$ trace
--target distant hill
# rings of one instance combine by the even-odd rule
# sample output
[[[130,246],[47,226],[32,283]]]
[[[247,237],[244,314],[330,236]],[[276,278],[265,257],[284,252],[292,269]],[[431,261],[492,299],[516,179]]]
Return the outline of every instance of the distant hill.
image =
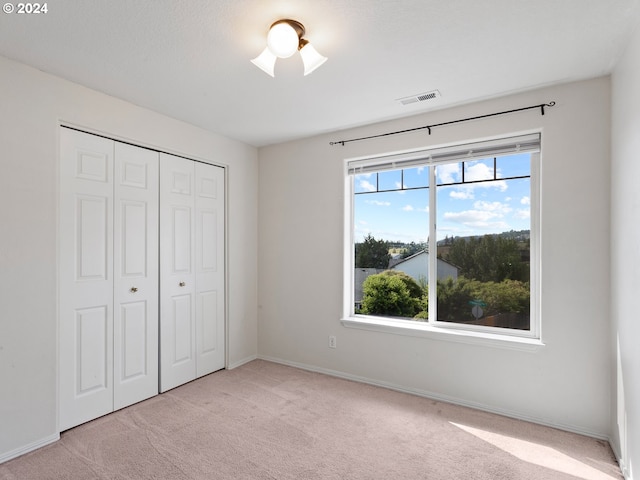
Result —
[[[511,231],[504,232],[497,234],[492,235],[515,240],[518,242],[524,242],[530,240],[530,230],[519,230],[521,231],[509,230]],[[485,236],[483,235],[476,235],[474,236],[470,236],[462,237],[458,236],[452,237],[447,237],[444,239],[437,242],[438,247],[448,245],[455,240],[468,240],[472,238],[477,238]]]

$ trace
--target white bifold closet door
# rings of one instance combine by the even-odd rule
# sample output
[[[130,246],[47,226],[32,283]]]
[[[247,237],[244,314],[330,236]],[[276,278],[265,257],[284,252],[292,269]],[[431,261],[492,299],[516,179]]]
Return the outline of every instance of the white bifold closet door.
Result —
[[[162,392],[225,367],[225,353],[224,320],[225,316],[224,265],[224,169],[166,154],[161,154],[160,191],[160,271],[161,312],[160,331],[160,391]]]
[[[65,128],[60,129],[59,296],[59,370],[60,430],[64,430],[157,394],[158,390],[158,252],[159,153]]]

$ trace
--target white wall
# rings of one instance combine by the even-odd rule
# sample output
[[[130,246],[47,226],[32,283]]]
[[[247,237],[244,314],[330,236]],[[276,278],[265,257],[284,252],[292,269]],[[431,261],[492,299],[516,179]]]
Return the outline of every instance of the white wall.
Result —
[[[258,350],[261,357],[413,391],[606,438],[610,430],[609,218],[610,84],[609,77],[548,88],[337,133],[259,149],[259,291]],[[539,129],[543,130],[541,186],[542,324],[544,347],[535,353],[347,328],[342,327],[343,159],[353,157]],[[425,131],[330,147],[329,141],[370,135],[549,102],[558,102],[542,117],[537,110],[434,129],[431,137]],[[329,349],[327,335],[337,335],[337,349]]]
[[[257,320],[257,186],[258,174],[256,149],[63,80],[0,57],[0,408],[0,462],[57,437],[57,269],[57,200],[58,124],[63,121],[137,143],[194,158],[228,166],[229,351],[229,363],[233,366],[255,357],[257,350],[256,324]]]
[[[640,90],[640,28],[638,28],[612,75],[612,122],[611,251],[612,349],[616,370],[613,376],[613,395],[619,397],[613,405],[612,428],[612,443],[617,454],[622,456],[621,465],[629,479],[640,477],[640,347],[640,303],[638,297],[640,290]]]

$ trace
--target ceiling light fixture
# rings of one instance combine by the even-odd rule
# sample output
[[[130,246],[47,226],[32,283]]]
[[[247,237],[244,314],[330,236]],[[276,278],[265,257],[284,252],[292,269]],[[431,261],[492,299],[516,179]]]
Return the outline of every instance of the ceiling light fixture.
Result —
[[[300,51],[304,66],[304,76],[308,75],[324,63],[328,59],[319,54],[316,50],[307,40],[302,38],[305,33],[305,28],[300,22],[289,19],[283,19],[277,21],[271,25],[267,38],[267,45],[261,54],[250,61],[271,76],[274,77],[274,69],[277,58],[287,58],[293,55],[296,51]]]

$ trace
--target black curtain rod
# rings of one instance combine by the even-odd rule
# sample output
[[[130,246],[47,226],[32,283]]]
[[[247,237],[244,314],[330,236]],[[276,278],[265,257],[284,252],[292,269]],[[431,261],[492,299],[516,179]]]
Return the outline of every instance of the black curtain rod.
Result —
[[[397,131],[374,135],[370,136],[338,141],[330,142],[330,145],[335,145],[339,144],[343,146],[347,143],[365,140],[410,132],[427,129],[430,136],[431,134],[431,129],[437,127],[485,118],[507,114],[538,108],[541,110],[541,115],[545,115],[545,107],[552,107],[556,104],[554,100],[549,103],[546,103],[510,110],[472,117],[435,124]]]

